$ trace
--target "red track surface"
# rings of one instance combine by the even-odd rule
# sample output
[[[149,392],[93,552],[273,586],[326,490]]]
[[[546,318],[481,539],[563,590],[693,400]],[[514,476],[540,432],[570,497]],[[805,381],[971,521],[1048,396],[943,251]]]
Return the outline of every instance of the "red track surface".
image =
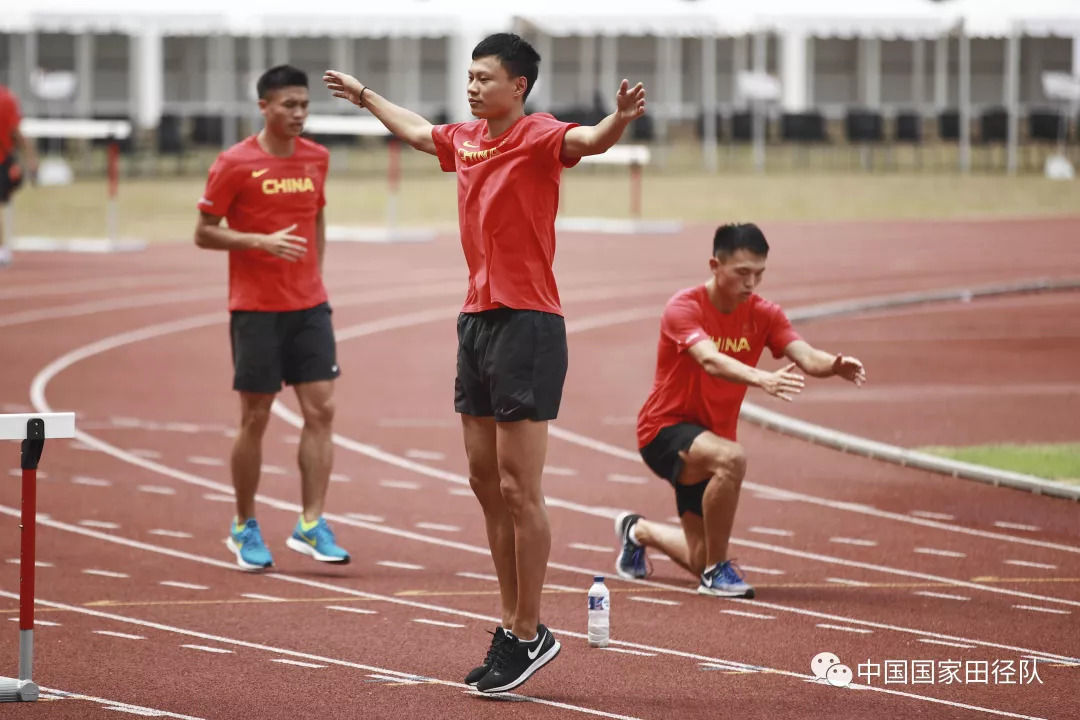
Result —
[[[562,238],[557,265],[571,334],[571,368],[557,435],[551,440],[546,480],[553,544],[543,618],[564,644],[560,658],[521,688],[524,702],[477,697],[459,681],[483,654],[498,606],[479,508],[468,494],[452,391],[455,314],[463,292],[463,263],[453,238],[412,246],[331,246],[330,277],[341,363],[336,467],[330,502],[336,534],[357,560],[346,568],[319,567],[283,547],[299,508],[294,427],[278,416],[268,432],[260,518],[276,559],[276,572],[260,576],[236,572],[222,543],[232,511],[225,466],[235,419],[224,312],[224,257],[180,246],[109,257],[23,255],[2,276],[0,412],[28,411],[34,387],[55,411],[73,410],[97,449],[66,442],[46,443],[39,494],[38,578],[40,606],[36,636],[35,680],[47,688],[198,718],[445,718],[619,716],[655,718],[1073,717],[1080,669],[1064,660],[1080,657],[1080,534],[1075,503],[950,479],[836,453],[745,425],[740,431],[751,465],[732,545],[759,594],[752,602],[697,597],[692,579],[658,557],[650,581],[632,584],[612,577],[614,509],[635,509],[661,520],[675,511],[669,488],[635,459],[632,420],[651,382],[657,316],[672,291],[703,279],[710,232],[683,238]],[[1019,440],[1076,440],[1078,297],[1065,293],[904,310],[802,325],[807,340],[864,358],[872,382],[856,394],[837,381],[813,383],[787,410],[806,419],[904,445]],[[1080,265],[1076,221],[1019,223],[891,223],[768,227],[774,252],[763,294],[793,308],[839,299],[1062,276]],[[1037,657],[1039,682],[1020,684],[887,683],[879,676],[848,690],[807,682],[814,654],[833,651],[847,664],[957,660],[962,678],[977,664]],[[594,572],[605,573],[613,593],[613,647],[638,654],[590,649],[584,641],[586,589]],[[68,699],[3,709],[14,717],[115,718],[102,700]],[[18,636],[13,622],[0,639],[0,674],[14,675]],[[0,547],[4,559],[18,556],[18,520],[6,514]],[[0,482],[0,506],[18,509],[18,481]],[[0,591],[17,592],[17,568],[4,563]],[[5,617],[14,617],[15,600],[0,598]]]

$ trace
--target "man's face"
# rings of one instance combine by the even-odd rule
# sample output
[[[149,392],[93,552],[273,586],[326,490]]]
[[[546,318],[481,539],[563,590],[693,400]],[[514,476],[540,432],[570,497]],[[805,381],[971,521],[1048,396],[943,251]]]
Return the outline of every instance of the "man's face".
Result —
[[[713,256],[710,260],[710,268],[713,273],[718,291],[722,297],[740,303],[746,301],[754,292],[761,281],[766,265],[766,257],[758,255],[746,249],[740,249],[724,259]]]
[[[259,100],[260,110],[265,119],[267,128],[275,135],[287,137],[298,137],[302,132],[308,115],[309,99],[308,88],[301,86],[293,86],[270,91],[267,97]]]
[[[518,103],[522,102],[528,81],[523,77],[512,78],[496,57],[490,56],[473,60],[469,68],[468,97],[472,114],[479,118],[496,118],[506,115],[514,110]]]

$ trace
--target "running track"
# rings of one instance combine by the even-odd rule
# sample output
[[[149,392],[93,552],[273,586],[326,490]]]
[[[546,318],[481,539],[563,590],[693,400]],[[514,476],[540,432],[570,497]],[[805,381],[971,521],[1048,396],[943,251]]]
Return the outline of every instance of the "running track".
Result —
[[[317,566],[283,547],[298,510],[295,402],[285,394],[267,438],[260,518],[277,563],[276,573],[252,576],[235,570],[222,542],[232,510],[226,461],[235,418],[223,300],[225,257],[181,245],[115,256],[22,255],[2,276],[0,411],[75,410],[82,438],[46,444],[39,490],[38,618],[35,675],[47,701],[18,710],[28,718],[115,718],[117,712],[164,717],[359,718],[631,717],[636,718],[1071,717],[1080,679],[1080,543],[1076,504],[851,457],[743,425],[751,465],[732,545],[759,594],[755,601],[720,601],[694,595],[694,581],[657,556],[649,580],[632,583],[612,578],[614,514],[632,508],[660,520],[674,515],[670,490],[635,458],[632,420],[651,382],[658,313],[673,290],[702,280],[711,233],[707,227],[681,238],[561,237],[557,267],[571,334],[571,364],[563,410],[552,437],[545,483],[554,538],[543,619],[563,642],[563,654],[512,697],[478,697],[459,682],[482,655],[496,620],[497,596],[478,507],[469,492],[452,398],[454,319],[463,291],[463,264],[454,237],[412,246],[330,246],[328,269],[341,362],[332,522],[356,561],[345,569]],[[864,358],[871,382],[857,394],[837,381],[813,383],[792,406],[750,393],[753,401],[840,429],[899,444],[1076,439],[1080,317],[1077,294],[1058,293],[884,312],[799,326],[809,341]],[[1080,264],[1076,221],[782,225],[766,227],[774,250],[762,294],[792,308],[838,300],[1065,275]],[[585,591],[595,571],[610,576],[614,644],[606,651],[585,644]],[[810,659],[826,650],[851,667],[882,671],[847,690],[811,681]],[[0,557],[18,557],[18,482],[0,483]],[[935,682],[886,681],[885,662],[928,661]],[[4,562],[0,582],[2,616],[15,618],[18,569]],[[0,674],[15,675],[17,634],[14,623],[0,638]],[[962,682],[944,683],[938,675],[952,660]]]

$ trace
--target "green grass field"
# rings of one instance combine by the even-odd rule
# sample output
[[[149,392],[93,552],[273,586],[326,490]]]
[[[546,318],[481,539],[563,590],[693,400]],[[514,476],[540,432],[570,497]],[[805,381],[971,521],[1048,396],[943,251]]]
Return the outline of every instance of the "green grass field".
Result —
[[[1035,445],[1017,445],[1009,444],[963,447],[933,447],[921,448],[924,452],[963,461],[1037,476],[1076,484],[1080,484],[1080,442],[1067,444]]]

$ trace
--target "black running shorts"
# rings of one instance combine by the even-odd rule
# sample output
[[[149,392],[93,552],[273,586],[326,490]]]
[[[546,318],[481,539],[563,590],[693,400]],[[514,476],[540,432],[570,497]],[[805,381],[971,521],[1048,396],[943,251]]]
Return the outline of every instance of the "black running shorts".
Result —
[[[255,393],[278,393],[284,383],[290,385],[336,379],[341,374],[336,359],[336,345],[331,319],[332,310],[327,302],[308,309],[284,312],[231,311],[230,327],[234,373],[234,390]]]
[[[21,186],[23,178],[21,170],[14,157],[10,155],[0,163],[0,204],[6,204],[14,193]]]
[[[555,419],[558,414],[568,363],[568,353],[564,318],[558,315],[539,311],[500,308],[477,313],[460,313],[457,325],[458,340],[457,373],[455,384],[455,409],[458,413],[481,417],[492,417],[499,422],[526,420],[542,421]]]

